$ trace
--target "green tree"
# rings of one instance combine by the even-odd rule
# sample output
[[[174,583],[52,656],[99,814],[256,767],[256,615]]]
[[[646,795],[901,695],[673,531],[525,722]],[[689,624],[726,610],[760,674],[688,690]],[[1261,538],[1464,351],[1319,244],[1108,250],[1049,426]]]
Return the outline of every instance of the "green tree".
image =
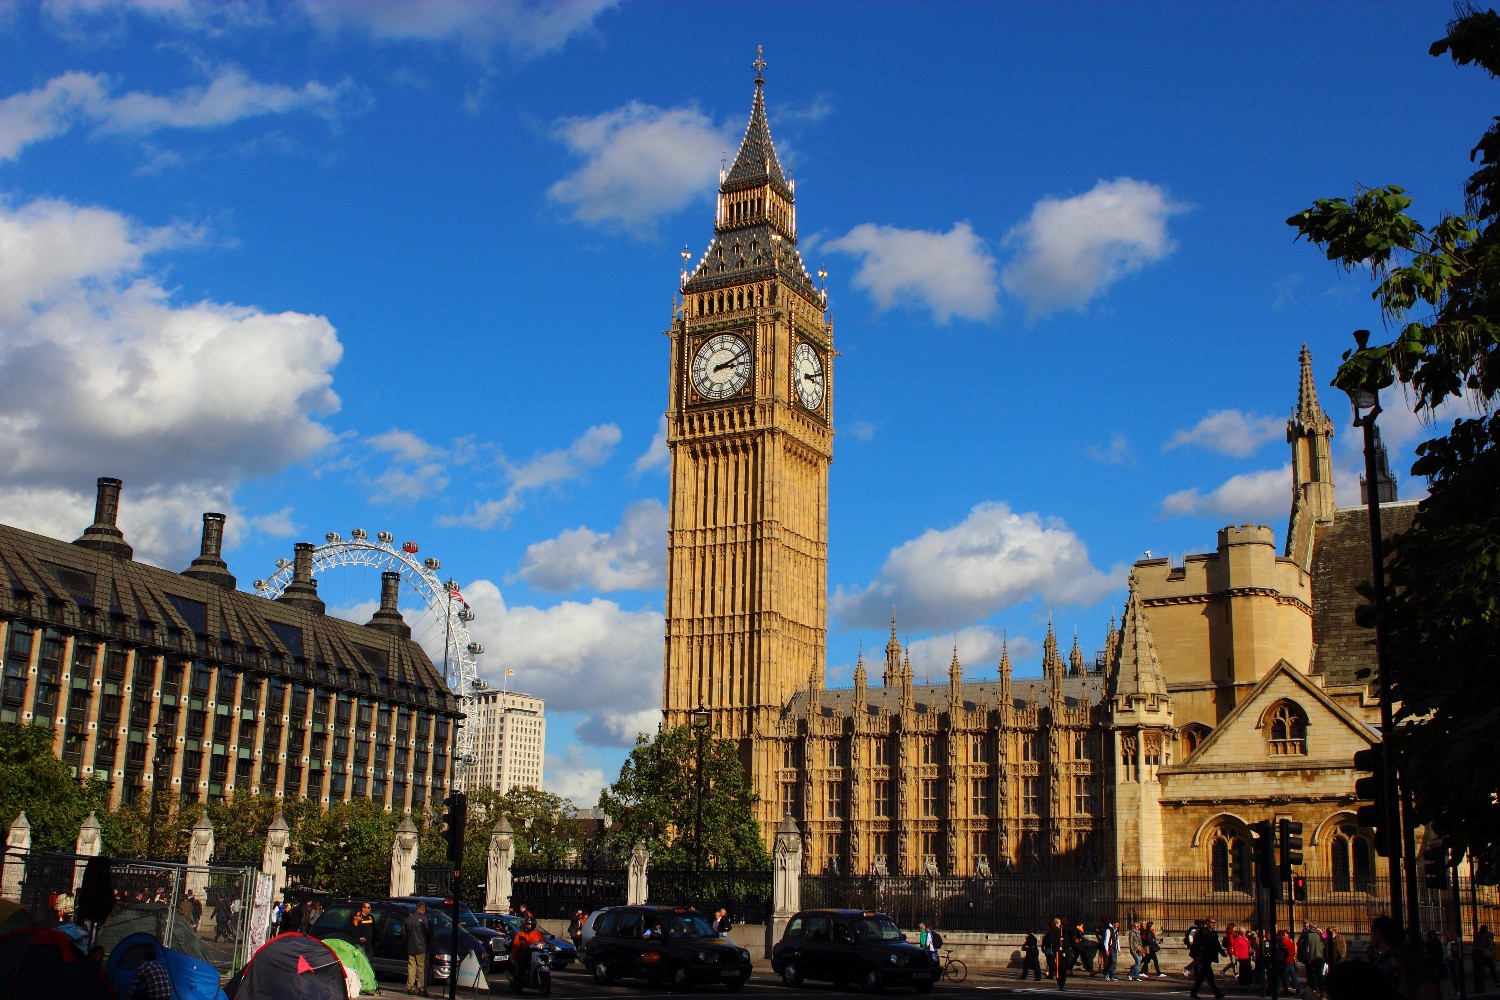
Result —
[[[1409,531],[1393,541],[1389,558],[1391,590],[1385,609],[1395,729],[1392,739],[1402,780],[1413,791],[1418,821],[1436,826],[1450,841],[1490,864],[1500,862],[1500,700],[1490,695],[1500,670],[1500,417],[1494,413],[1500,378],[1500,119],[1495,119],[1470,155],[1479,166],[1465,184],[1465,213],[1441,214],[1427,227],[1407,213],[1414,200],[1398,186],[1356,190],[1353,199],[1321,199],[1286,221],[1346,270],[1369,270],[1375,283],[1373,297],[1391,334],[1389,341],[1348,353],[1333,384],[1342,389],[1380,389],[1400,381],[1427,412],[1449,398],[1466,399],[1476,415],[1457,420],[1447,433],[1419,446],[1412,473],[1428,477],[1430,491]],[[1430,54],[1477,66],[1493,78],[1500,72],[1500,15],[1461,4],[1444,37],[1431,45]]]
[[[109,787],[100,775],[80,781],[52,750],[54,731],[49,727],[35,724],[24,726],[0,724],[0,820],[7,828],[23,810],[31,827],[33,850],[72,851],[76,845],[80,827],[91,811],[103,815]]]
[[[628,852],[636,842],[643,842],[652,853],[652,865],[667,867],[692,867],[698,849],[694,842],[697,825],[699,780],[697,763],[701,739],[702,755],[702,858],[705,868],[752,868],[770,865],[752,810],[754,801],[735,743],[697,732],[692,726],[679,726],[651,737],[639,736],[616,781],[601,793],[599,807],[616,821],[609,836],[617,851]]]
[[[311,884],[337,895],[382,896],[389,892],[391,853],[399,818],[368,798],[357,798],[332,805],[325,813],[303,820],[293,834],[293,860],[310,863],[315,867]]]

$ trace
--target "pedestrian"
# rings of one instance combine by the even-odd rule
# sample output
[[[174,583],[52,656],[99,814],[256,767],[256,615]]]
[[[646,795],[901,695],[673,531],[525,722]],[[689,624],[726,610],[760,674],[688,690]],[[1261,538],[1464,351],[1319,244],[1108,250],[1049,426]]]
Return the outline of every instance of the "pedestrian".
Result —
[[[280,900],[275,900],[271,908],[270,915],[269,933],[267,937],[276,937],[280,932],[281,927],[285,914],[285,904]]]
[[[1047,961],[1047,978],[1056,980],[1059,960],[1063,944],[1063,931],[1061,919],[1054,917],[1048,929],[1043,936],[1041,946]]]
[[[1252,964],[1252,952],[1255,945],[1255,940],[1251,933],[1239,931],[1231,942],[1231,952],[1234,963],[1237,968],[1237,980],[1244,985],[1248,985],[1254,982]]]
[[[373,950],[375,927],[375,919],[371,912],[371,906],[369,902],[364,902],[357,913],[351,919],[351,931],[356,943],[364,952],[367,959],[373,960]]]
[[[1105,926],[1101,944],[1101,959],[1103,966],[1103,978],[1107,981],[1113,982],[1117,980],[1116,972],[1120,953],[1119,930],[1119,923],[1118,918],[1112,918]]]
[[[1065,990],[1067,975],[1078,959],[1083,936],[1081,923],[1072,929],[1063,928],[1059,920],[1061,944],[1056,963],[1057,972],[1056,977],[1059,990]]]
[[[1473,968],[1475,993],[1485,993],[1484,976],[1487,970],[1491,979],[1495,979],[1496,966],[1494,959],[1494,937],[1487,925],[1481,925],[1475,933],[1472,948],[1473,952],[1472,963]]]
[[[1321,930],[1309,919],[1305,923],[1298,945],[1298,955],[1306,970],[1308,988],[1320,994],[1323,992],[1322,981],[1326,971],[1325,944]]]
[[[1338,933],[1337,928],[1331,925],[1327,930],[1325,937],[1325,944],[1324,948],[1325,956],[1330,971],[1347,958],[1347,940]]]
[[[1142,932],[1144,926],[1138,921],[1131,924],[1128,936],[1128,947],[1132,962],[1128,978],[1132,981],[1138,981],[1143,978],[1142,969],[1144,962],[1144,950]]]
[[[1164,978],[1165,974],[1162,970],[1159,962],[1160,942],[1159,937],[1154,927],[1154,921],[1148,920],[1142,933],[1142,940],[1145,951],[1145,961],[1142,967],[1142,978],[1149,978],[1149,968],[1155,966],[1157,978]]]
[[[1194,943],[1197,934],[1204,922],[1196,919],[1193,924],[1186,930],[1183,939],[1183,943],[1189,957],[1189,961],[1182,971],[1182,975],[1186,978],[1192,978],[1196,969],[1197,961],[1195,957],[1196,953]]]
[[[404,922],[407,956],[407,993],[411,995],[430,996],[427,989],[428,969],[428,958],[434,936],[434,922],[427,912],[427,903],[418,902],[414,911],[406,916]]]
[[[1034,973],[1035,981],[1040,981],[1042,977],[1039,959],[1039,948],[1038,939],[1029,925],[1026,929],[1026,935],[1022,945],[1022,963],[1020,977],[1024,982],[1028,972]]]
[[[301,930],[302,922],[305,912],[305,901],[301,903],[291,903],[287,904],[282,920],[282,929],[284,933],[297,932]]]
[[[1199,925],[1193,935],[1192,955],[1197,972],[1189,995],[1194,998],[1198,998],[1200,989],[1205,981],[1211,987],[1216,998],[1225,996],[1215,980],[1215,964],[1223,953],[1215,918],[1210,917]]]
[[[1448,929],[1445,933],[1443,952],[1444,963],[1449,979],[1455,991],[1461,990],[1463,986],[1462,977],[1461,957],[1458,940],[1454,931]]]
[[[1280,962],[1280,973],[1279,986],[1285,989],[1290,996],[1297,997],[1302,996],[1302,986],[1297,971],[1297,947],[1291,936],[1290,929],[1283,928],[1278,936],[1273,942],[1273,947],[1276,957]]]
[[[1222,942],[1227,958],[1226,965],[1218,971],[1218,976],[1229,976],[1234,973],[1236,966],[1233,951],[1235,942],[1241,935],[1236,923],[1231,922],[1227,926]]]
[[[568,932],[576,951],[582,954],[583,928],[586,917],[585,912],[577,908],[568,926]]]
[[[171,1000],[173,994],[172,983],[168,970],[163,966],[156,955],[152,955],[137,967],[127,1000]]]
[[[925,922],[919,922],[918,929],[918,944],[930,953],[935,962],[943,941],[942,936]]]

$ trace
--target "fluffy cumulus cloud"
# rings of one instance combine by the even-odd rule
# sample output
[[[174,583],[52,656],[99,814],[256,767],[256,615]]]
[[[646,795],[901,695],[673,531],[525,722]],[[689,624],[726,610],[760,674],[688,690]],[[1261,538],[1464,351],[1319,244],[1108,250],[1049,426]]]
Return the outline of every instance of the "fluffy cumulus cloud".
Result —
[[[1221,454],[1243,458],[1252,455],[1264,445],[1282,437],[1285,429],[1285,421],[1272,417],[1245,413],[1233,409],[1212,411],[1192,427],[1177,430],[1163,448],[1167,451],[1187,446],[1200,447]]]
[[[1006,292],[1025,303],[1031,315],[1038,316],[1069,309],[1080,310],[1122,278],[1164,258],[1176,248],[1166,229],[1169,218],[1187,208],[1171,199],[1162,187],[1128,178],[1099,182],[1089,192],[1069,198],[1044,198],[1034,206],[1031,216],[1008,232],[1005,242],[1015,253],[1001,275]]]
[[[545,698],[549,715],[573,713],[586,716],[575,734],[580,741],[597,746],[630,747],[638,731],[653,731],[660,716],[664,618],[658,610],[628,610],[609,600],[567,601],[549,607],[507,606],[497,585],[486,579],[464,585],[463,594],[476,615],[469,626],[471,639],[483,643],[488,651],[481,661],[481,673],[495,688],[508,679],[508,688]],[[443,637],[440,632],[424,641],[436,646],[428,652],[441,657]],[[516,672],[506,680],[503,675],[507,668]]]
[[[552,135],[583,163],[548,189],[548,198],[566,210],[575,221],[644,236],[653,232],[656,220],[677,211],[711,191],[716,183],[718,161],[734,136],[695,108],[664,108],[632,102],[626,106],[591,117],[561,119],[554,127]]]
[[[1195,487],[1169,494],[1161,503],[1162,517],[1213,516],[1227,522],[1278,525],[1287,517],[1291,496],[1291,474],[1289,465],[1281,467],[1236,475],[1206,494]]]
[[[438,524],[445,526],[466,526],[484,530],[508,526],[515,513],[523,506],[528,493],[580,479],[610,458],[621,437],[620,429],[612,423],[589,428],[567,448],[542,453],[524,462],[513,463],[501,458],[500,464],[508,479],[508,488],[504,496],[476,502],[463,514],[439,518]]]
[[[918,631],[946,628],[981,619],[1001,609],[1037,598],[1061,604],[1091,603],[1120,581],[1093,566],[1083,541],[1060,520],[1033,513],[1015,513],[1005,503],[989,502],[976,506],[962,522],[948,529],[930,531],[893,549],[875,580],[862,588],[837,588],[830,605],[845,624],[871,626],[885,619],[894,604],[903,626]]]
[[[113,95],[109,81],[102,74],[68,73],[53,78],[41,87],[0,99],[0,159],[15,159],[26,146],[58,136],[78,126],[90,127],[95,135],[118,134],[141,136],[167,129],[206,129],[220,127],[248,118],[301,112],[332,116],[350,101],[355,89],[346,81],[333,87],[313,80],[297,87],[256,82],[235,66],[220,67],[206,83],[165,96],[135,91]]]
[[[151,257],[191,239],[193,234],[143,227],[116,213],[47,199],[14,206],[0,203],[0,504],[16,513],[10,522],[69,538],[91,520],[92,482],[102,474],[127,481],[121,519],[143,556],[171,565],[191,551],[203,510],[229,511],[233,486],[247,478],[272,474],[323,450],[334,438],[319,418],[338,410],[331,374],[343,351],[332,326],[322,317],[290,312],[276,314],[217,302],[178,303],[146,267]]]
[[[538,589],[556,592],[565,592],[586,588],[602,592],[659,588],[665,583],[667,511],[658,499],[646,499],[633,504],[626,510],[618,527],[609,534],[595,532],[583,526],[565,531],[556,537],[528,546],[517,575]]]
[[[656,431],[646,451],[637,457],[633,465],[633,474],[637,479],[649,471],[668,471],[670,467],[670,454],[667,443],[667,424],[665,414],[659,420]]]
[[[984,321],[994,316],[997,306],[998,284],[995,260],[967,222],[958,222],[947,233],[904,229],[867,223],[856,226],[847,234],[823,244],[827,249],[861,258],[852,284],[869,292],[881,310],[906,305],[928,310],[938,323],[947,323],[954,317]]]
[[[945,680],[955,652],[966,678],[972,680],[982,674],[988,676],[994,675],[999,660],[1002,638],[995,630],[981,626],[971,626],[955,632],[911,641],[908,646],[915,677],[920,681],[930,678],[934,680]],[[1016,649],[1012,645],[1010,651],[1014,659]]]
[[[603,769],[589,759],[583,748],[575,744],[569,744],[563,754],[546,754],[543,781],[546,790],[571,801],[580,808],[591,808],[597,803],[600,792],[614,775],[606,778]],[[651,728],[656,728],[653,721]]]

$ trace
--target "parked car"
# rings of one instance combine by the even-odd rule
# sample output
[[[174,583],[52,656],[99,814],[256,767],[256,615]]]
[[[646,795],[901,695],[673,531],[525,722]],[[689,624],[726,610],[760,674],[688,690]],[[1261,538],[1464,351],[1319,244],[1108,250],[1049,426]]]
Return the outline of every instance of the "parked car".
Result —
[[[413,902],[370,900],[371,912],[375,919],[372,965],[376,973],[405,978],[407,966],[406,939],[404,920],[416,908]],[[341,900],[329,903],[317,922],[303,931],[321,939],[336,938],[358,944],[351,922],[365,900]],[[434,950],[430,956],[429,969],[434,982],[446,982],[455,966],[450,949],[452,924],[446,915],[429,909],[428,914],[433,918],[435,927]],[[458,952],[460,959],[469,953],[484,954],[483,946],[460,927]]]
[[[699,911],[684,907],[625,906],[610,908],[598,917],[588,948],[588,966],[597,982],[604,986],[617,979],[637,979],[678,987],[721,983],[730,991],[739,991],[749,979],[752,970],[750,953],[718,935],[710,919]]]
[[[598,919],[611,908],[603,907],[589,913],[584,921],[582,929],[582,941],[579,949],[579,958],[587,967],[589,946],[596,929]]]
[[[509,934],[485,925],[467,905],[460,902],[458,906],[458,921],[461,929],[482,944],[484,953],[490,957],[486,971],[493,971],[509,962]],[[411,903],[426,902],[429,913],[441,912],[446,917],[452,912],[452,900],[438,897],[422,896],[396,897],[395,902]]]
[[[927,950],[907,941],[896,923],[883,912],[820,908],[799,912],[788,922],[782,938],[773,948],[772,967],[788,987],[798,987],[806,979],[827,981],[841,987],[856,983],[872,994],[889,985],[911,986],[919,993],[928,993],[935,983],[937,968],[935,957]]]
[[[577,950],[571,941],[543,930],[543,934],[551,959],[551,969],[556,970],[565,969],[579,958]],[[485,924],[503,932],[507,944],[516,932],[521,929],[525,918],[512,914],[483,914],[478,917]],[[493,918],[493,922],[484,918]]]

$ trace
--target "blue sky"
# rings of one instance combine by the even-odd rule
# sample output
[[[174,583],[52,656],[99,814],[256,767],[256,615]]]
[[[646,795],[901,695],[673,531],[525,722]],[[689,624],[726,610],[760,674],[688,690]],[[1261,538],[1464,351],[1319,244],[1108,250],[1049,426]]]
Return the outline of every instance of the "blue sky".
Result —
[[[1354,327],[1379,327],[1366,275],[1339,273],[1282,221],[1316,198],[1394,182],[1414,192],[1420,217],[1459,209],[1469,152],[1494,110],[1492,82],[1425,53],[1453,11],[1447,3],[705,3],[587,0],[542,4],[447,0],[244,3],[68,1],[0,7],[0,521],[71,539],[89,522],[96,476],[126,480],[121,524],[140,558],[177,569],[193,557],[203,510],[230,514],[228,562],[246,588],[298,542],[359,527],[415,540],[464,586],[487,676],[548,699],[547,787],[589,805],[660,704],[668,323],[684,249],[707,248],[720,156],[734,154],[750,108],[756,45],[765,45],[768,116],[781,158],[796,176],[803,259],[826,268],[838,357],[830,512],[830,684],[846,683],[860,647],[883,648],[892,604],[920,676],[943,671],[956,643],[968,676],[993,676],[1003,633],[1021,675],[1036,674],[1047,621],[1097,650],[1134,558],[1209,551],[1222,524],[1258,521],[1284,534],[1291,488],[1284,431],[1304,341],[1325,387]],[[1339,502],[1356,504],[1359,459],[1345,401],[1321,389],[1334,423]],[[1383,424],[1405,498],[1422,492],[1405,474],[1423,426],[1393,398]],[[367,618],[379,579],[351,570],[320,581],[330,604]]]

